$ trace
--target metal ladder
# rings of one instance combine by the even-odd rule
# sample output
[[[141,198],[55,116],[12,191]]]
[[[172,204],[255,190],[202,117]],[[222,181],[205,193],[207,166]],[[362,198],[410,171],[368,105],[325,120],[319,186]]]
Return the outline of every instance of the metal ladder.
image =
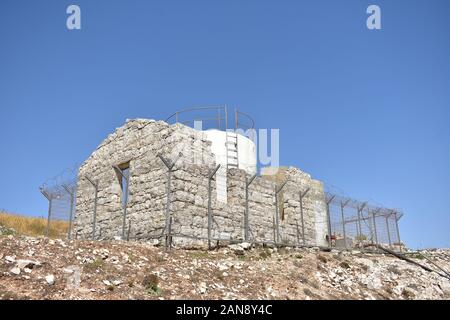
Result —
[[[226,131],[226,140],[225,145],[226,143],[227,164],[227,170],[231,168],[239,168],[238,157],[238,137],[237,133],[229,131]]]

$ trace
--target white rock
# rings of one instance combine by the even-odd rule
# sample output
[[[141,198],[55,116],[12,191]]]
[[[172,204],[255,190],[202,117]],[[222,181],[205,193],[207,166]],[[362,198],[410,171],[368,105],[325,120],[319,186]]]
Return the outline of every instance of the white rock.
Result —
[[[201,294],[205,294],[207,290],[207,288],[206,283],[202,282],[200,284],[199,290]]]
[[[115,286],[118,286],[123,283],[123,282],[119,280],[116,280],[112,282]]]
[[[112,263],[115,264],[119,263],[119,258],[117,256],[113,256],[109,258],[106,260]]]
[[[27,273],[31,273],[32,271],[32,270],[28,268],[24,268],[24,272]]]
[[[377,290],[381,289],[382,285],[382,282],[380,278],[375,275],[373,275],[369,278],[368,279],[367,284],[367,288],[373,290]]]
[[[10,272],[16,275],[19,275],[21,272],[20,268],[16,267],[15,267],[11,269]]]
[[[67,268],[63,268],[63,272],[67,274],[73,274],[74,272],[74,270],[70,267],[65,267]]]
[[[219,270],[220,271],[224,271],[229,269],[230,268],[226,265],[219,264],[218,266]]]
[[[237,250],[241,250],[242,248],[237,244],[230,244],[232,245],[228,245],[228,248],[234,251]]]
[[[27,260],[19,259],[21,260],[17,260],[17,267],[21,269],[22,269],[26,268],[31,269],[35,266],[41,266],[41,263],[37,261]]]
[[[227,247],[234,251],[234,253],[235,253],[239,255],[243,255],[244,253],[244,248],[242,247],[238,244],[232,244],[234,245],[230,245]]]
[[[252,244],[247,242],[244,242],[239,245],[245,250],[247,250],[251,248]]]
[[[59,245],[63,247],[67,247],[66,243],[62,240],[60,239],[58,239],[58,241]]]
[[[54,275],[50,275],[52,274],[48,275],[45,278],[45,279],[47,283],[47,284],[52,285],[55,283],[55,279]]]
[[[5,256],[5,260],[10,263],[16,262],[15,261],[15,256]]]
[[[107,280],[104,280],[102,281],[104,285],[105,284],[106,286],[110,286],[113,284],[111,282]]]

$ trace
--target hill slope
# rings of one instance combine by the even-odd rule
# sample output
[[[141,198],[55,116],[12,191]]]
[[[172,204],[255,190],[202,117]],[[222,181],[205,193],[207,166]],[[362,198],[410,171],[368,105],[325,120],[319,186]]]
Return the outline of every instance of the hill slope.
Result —
[[[168,252],[149,243],[72,241],[55,240],[40,238],[10,236],[0,236],[0,299],[450,299],[450,280],[394,257],[380,254],[370,254],[358,252],[322,252],[317,249],[281,249],[255,248],[245,251],[238,247],[220,249],[216,251],[207,251],[174,249]],[[448,270],[450,266],[448,250],[428,251],[434,261]]]
[[[5,212],[0,211],[0,226],[10,230],[9,233],[15,233],[23,235],[34,236],[44,235],[46,231],[47,219],[39,217],[33,217],[13,214]],[[49,236],[52,237],[58,237],[66,234],[68,229],[69,223],[66,221],[51,220]]]

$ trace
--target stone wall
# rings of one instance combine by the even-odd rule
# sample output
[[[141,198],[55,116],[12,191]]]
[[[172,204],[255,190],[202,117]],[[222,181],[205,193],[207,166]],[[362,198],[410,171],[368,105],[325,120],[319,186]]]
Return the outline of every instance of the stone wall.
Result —
[[[78,238],[90,238],[92,234],[94,199],[94,187],[87,181],[86,176],[99,181],[96,239],[110,239],[122,235],[123,208],[122,204],[123,188],[113,166],[129,163],[129,195],[127,209],[126,230],[130,226],[130,239],[144,239],[161,238],[164,233],[167,192],[167,168],[157,155],[159,154],[172,161],[177,160],[173,168],[171,183],[171,214],[173,241],[175,245],[190,245],[194,243],[204,243],[208,235],[208,175],[215,166],[215,158],[205,134],[180,124],[172,125],[151,120],[138,119],[128,121],[123,127],[119,128],[103,142],[79,170],[76,213],[74,222],[75,232]],[[324,223],[326,219],[326,209],[322,184],[297,168],[285,168],[283,172],[283,178],[288,180],[279,197],[279,236],[281,242],[293,244],[302,243],[302,230],[300,214],[300,191],[311,188],[303,200],[303,210],[306,244],[317,245],[326,245]],[[211,199],[213,220],[211,234],[213,239],[244,240],[245,189],[246,177],[251,178],[244,170],[232,169],[227,172],[228,202],[224,203],[216,200],[216,183],[211,183]],[[281,182],[268,176],[258,176],[249,187],[249,211],[250,239],[257,242],[272,242],[278,237],[274,225],[276,211],[275,200],[275,189]],[[192,240],[199,237],[200,241]]]
[[[165,218],[167,169],[157,155],[161,154],[170,159],[175,159],[181,150],[185,159],[191,161],[190,155],[194,155],[195,161],[208,163],[214,159],[214,155],[209,151],[209,143],[202,133],[182,125],[170,126],[166,123],[139,119],[128,121],[124,126],[119,128],[104,141],[84,164],[79,169],[77,188],[77,203],[74,224],[77,237],[86,238],[91,237],[92,233],[94,202],[94,188],[87,180],[86,176],[99,183],[97,214],[96,238],[103,239],[109,239],[122,234],[122,222],[123,214],[122,197],[124,191],[121,187],[120,180],[112,165],[118,165],[129,162],[130,173],[129,194],[127,209],[127,227],[131,220],[131,234],[138,239],[145,239],[161,234],[164,227]],[[204,159],[199,158],[200,154]]]

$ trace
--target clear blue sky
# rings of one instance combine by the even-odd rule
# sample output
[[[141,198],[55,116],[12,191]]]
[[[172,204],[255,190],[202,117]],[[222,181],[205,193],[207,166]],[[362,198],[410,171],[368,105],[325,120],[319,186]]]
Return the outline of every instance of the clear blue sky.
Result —
[[[281,128],[281,164],[295,166],[359,199],[371,199],[386,206],[402,208],[406,215],[401,221],[401,236],[411,247],[450,246],[450,0],[387,1],[375,0],[283,1],[241,0],[195,1],[136,1],[102,0],[42,1],[2,0],[0,4],[0,208],[29,215],[46,215],[47,203],[37,190],[41,183],[77,162],[82,162],[105,137],[128,118],[138,117],[164,119],[175,110],[188,106],[225,104],[238,107],[253,115],[260,128]],[[66,27],[66,9],[69,4],[78,4],[82,11],[82,31],[69,31]],[[382,31],[369,31],[366,27],[366,9],[369,4],[378,4],[382,11]]]

